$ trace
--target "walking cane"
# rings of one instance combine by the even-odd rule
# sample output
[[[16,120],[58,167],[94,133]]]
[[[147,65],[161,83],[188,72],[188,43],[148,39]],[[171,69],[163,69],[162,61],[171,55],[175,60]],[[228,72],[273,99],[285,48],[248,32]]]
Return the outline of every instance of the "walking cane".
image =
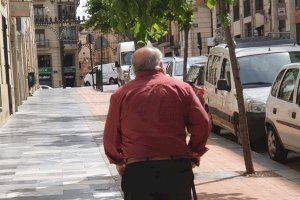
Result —
[[[193,200],[197,200],[197,196],[195,186],[194,181],[193,179],[192,188]]]
[[[194,178],[192,181],[192,189],[191,187],[192,191],[193,200],[197,200],[196,188],[195,187]],[[192,157],[191,162],[197,165],[198,167],[200,163],[201,162],[197,159],[193,158]]]

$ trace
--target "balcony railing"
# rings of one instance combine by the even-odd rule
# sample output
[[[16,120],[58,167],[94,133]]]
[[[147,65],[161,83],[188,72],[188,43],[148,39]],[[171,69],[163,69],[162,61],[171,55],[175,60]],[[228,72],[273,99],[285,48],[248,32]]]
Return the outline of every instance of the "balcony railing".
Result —
[[[43,40],[38,40],[36,41],[37,47],[38,48],[48,48],[49,46],[49,40],[47,39]]]

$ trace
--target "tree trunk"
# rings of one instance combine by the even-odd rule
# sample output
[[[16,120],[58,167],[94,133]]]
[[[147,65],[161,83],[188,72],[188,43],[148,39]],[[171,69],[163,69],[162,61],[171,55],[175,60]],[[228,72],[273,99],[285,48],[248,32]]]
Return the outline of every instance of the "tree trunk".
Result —
[[[184,44],[185,42],[184,49],[184,55],[183,70],[183,81],[186,81],[187,71],[187,65],[188,49],[188,40],[189,28],[184,28]]]
[[[243,90],[242,85],[240,79],[239,71],[235,51],[235,45],[232,38],[230,28],[229,26],[225,27],[224,26],[225,35],[229,52],[231,63],[234,81],[235,83],[236,92],[237,104],[238,102],[239,119],[238,121],[240,129],[240,133],[242,136],[242,144],[244,156],[244,160],[246,168],[246,174],[250,174],[254,173],[254,169],[253,165],[251,152],[250,148],[249,135],[247,121],[244,102]]]

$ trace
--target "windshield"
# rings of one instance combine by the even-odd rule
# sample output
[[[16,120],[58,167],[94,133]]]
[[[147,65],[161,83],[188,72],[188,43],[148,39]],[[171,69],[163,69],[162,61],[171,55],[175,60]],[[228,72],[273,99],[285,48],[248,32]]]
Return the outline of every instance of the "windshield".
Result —
[[[300,62],[300,52],[286,52],[282,53],[275,53],[258,55],[248,56],[238,58],[238,60],[240,71],[240,76],[242,84],[244,88],[259,87],[271,86],[274,80],[282,67],[287,64],[298,62]]]
[[[174,76],[183,76],[183,61],[176,61],[175,64]],[[188,71],[190,67],[190,63],[187,63],[187,71]]]
[[[122,52],[121,55],[121,65],[120,63],[121,67],[123,65],[131,65],[131,62],[132,54],[135,52],[131,51],[129,52]]]

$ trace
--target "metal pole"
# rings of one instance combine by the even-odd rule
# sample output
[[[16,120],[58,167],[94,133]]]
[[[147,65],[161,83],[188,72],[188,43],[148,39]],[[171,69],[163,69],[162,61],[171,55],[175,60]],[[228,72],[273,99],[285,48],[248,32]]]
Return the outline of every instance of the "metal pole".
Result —
[[[100,44],[101,48],[100,47],[101,51],[101,59],[100,57],[101,61],[100,59],[101,69],[100,86],[101,84],[100,89],[102,93],[103,91],[103,36],[101,36],[101,44],[100,42],[101,46]]]
[[[92,53],[91,42],[89,43],[90,57],[91,68],[92,76],[92,84],[93,88],[95,88],[94,79],[94,72],[93,67],[94,69],[93,62],[93,58]]]
[[[269,13],[270,21],[269,19],[270,23],[270,31],[269,29],[270,33],[274,31],[272,31],[273,29],[273,23],[272,25],[273,22],[272,17],[273,19],[272,12],[272,0],[269,0],[270,8],[269,9]]]
[[[64,88],[66,87],[65,83],[64,70],[64,50],[63,33],[62,35],[63,31],[63,17],[61,13],[60,24],[60,31],[59,29],[60,35],[59,33],[60,39],[59,37],[60,41],[60,45],[61,61],[61,69],[62,83],[62,87]],[[60,12],[62,13],[61,6],[60,8]]]

